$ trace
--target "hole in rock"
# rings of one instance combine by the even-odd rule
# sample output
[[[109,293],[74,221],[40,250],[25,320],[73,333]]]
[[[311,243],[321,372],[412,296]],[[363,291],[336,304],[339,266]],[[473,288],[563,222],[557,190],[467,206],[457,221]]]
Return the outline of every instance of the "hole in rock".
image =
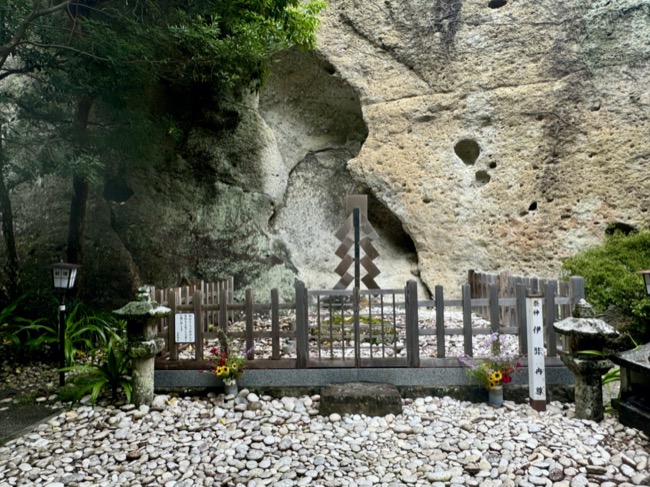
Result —
[[[488,172],[484,170],[479,170],[481,171],[477,171],[475,176],[476,178],[476,182],[479,187],[484,185],[488,183],[491,179],[491,177],[488,173]]]
[[[121,203],[128,201],[134,193],[134,192],[121,177],[115,177],[106,181],[103,190],[103,196],[105,200]]]
[[[497,167],[497,163],[496,161],[492,161],[491,163],[490,161],[489,168],[491,169],[495,169]]]
[[[480,153],[480,148],[477,142],[473,140],[469,139],[464,139],[455,144],[454,150],[456,154],[465,164],[469,165],[473,165],[479,157]]]
[[[605,232],[608,235],[612,235],[619,232],[625,235],[629,235],[631,233],[637,232],[637,228],[633,225],[627,223],[621,222],[612,222],[607,225]]]
[[[529,212],[536,211],[538,209],[538,205],[536,201],[533,201],[529,206],[528,210]]]
[[[507,4],[507,0],[490,0],[488,3],[488,7],[494,9],[502,7]]]

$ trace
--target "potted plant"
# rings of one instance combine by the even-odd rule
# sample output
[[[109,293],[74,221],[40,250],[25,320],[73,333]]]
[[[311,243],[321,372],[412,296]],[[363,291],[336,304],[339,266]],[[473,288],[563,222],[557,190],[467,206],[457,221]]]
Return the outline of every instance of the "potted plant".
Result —
[[[466,356],[458,358],[461,365],[466,368],[467,372],[470,377],[488,390],[489,397],[488,402],[493,405],[497,406],[501,406],[503,402],[503,385],[512,382],[512,376],[521,365],[514,352],[508,352],[505,340],[506,336],[496,332],[487,336],[483,345],[486,349],[487,355],[475,359],[471,357]]]

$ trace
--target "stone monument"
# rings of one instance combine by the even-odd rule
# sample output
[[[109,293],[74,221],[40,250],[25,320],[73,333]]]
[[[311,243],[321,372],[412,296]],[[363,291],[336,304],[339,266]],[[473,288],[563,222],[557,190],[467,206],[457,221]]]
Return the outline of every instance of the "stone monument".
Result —
[[[144,404],[149,405],[153,399],[154,379],[154,369],[155,355],[164,348],[164,339],[157,337],[156,320],[167,316],[171,313],[170,309],[150,300],[148,288],[139,288],[136,300],[113,312],[117,316],[126,320],[127,326],[127,355],[132,358],[133,402],[138,406]]]
[[[569,352],[561,355],[561,359],[575,375],[575,406],[577,418],[601,421],[604,416],[602,385],[602,375],[613,367],[613,363],[609,360],[604,352],[606,340],[617,336],[618,332],[605,322],[596,318],[592,308],[585,300],[580,300],[577,304],[572,317],[566,318],[553,324],[556,333],[568,336],[569,342]]]

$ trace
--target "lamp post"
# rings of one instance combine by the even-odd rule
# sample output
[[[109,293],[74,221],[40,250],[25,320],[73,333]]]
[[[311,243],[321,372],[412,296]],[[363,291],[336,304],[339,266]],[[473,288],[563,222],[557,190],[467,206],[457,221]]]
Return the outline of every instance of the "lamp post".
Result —
[[[62,369],[66,366],[65,353],[65,328],[66,324],[65,317],[66,312],[65,297],[68,290],[73,288],[75,281],[79,265],[60,262],[47,266],[52,270],[53,287],[57,290],[62,293],[62,300],[59,309],[59,367]],[[59,376],[59,384],[61,387],[65,385],[65,374],[61,369]]]
[[[650,296],[650,270],[645,270],[637,272],[643,276],[646,292],[647,295]]]

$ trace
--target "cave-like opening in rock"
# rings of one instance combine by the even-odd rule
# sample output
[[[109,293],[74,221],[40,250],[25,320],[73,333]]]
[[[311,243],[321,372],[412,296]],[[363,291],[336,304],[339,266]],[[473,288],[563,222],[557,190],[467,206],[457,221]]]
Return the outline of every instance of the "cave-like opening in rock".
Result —
[[[381,255],[377,262],[381,272],[378,282],[381,287],[403,286],[407,280],[417,275],[417,255],[414,242],[404,230],[401,221],[372,192],[363,181],[358,181],[347,167],[347,162],[358,155],[368,134],[359,97],[353,87],[336,74],[337,70],[328,62],[314,53],[285,52],[274,66],[274,71],[260,97],[260,113],[275,135],[278,149],[287,170],[287,188],[283,201],[276,205],[274,214],[269,223],[272,232],[287,250],[291,266],[299,270],[298,275],[312,288],[331,288],[339,278],[334,271],[340,260],[334,253],[340,243],[333,234],[347,219],[345,212],[346,196],[352,194],[367,194],[369,201],[369,220],[380,236],[375,246]]]
[[[506,5],[507,4],[507,0],[489,0],[488,5],[489,8],[494,9],[500,8]]]
[[[107,180],[104,185],[103,192],[103,196],[105,200],[119,203],[123,203],[129,200],[134,193],[133,189],[130,187],[122,177],[114,177]]]
[[[469,165],[473,165],[479,157],[480,153],[480,148],[477,142],[471,139],[462,139],[454,146],[454,150],[456,154],[465,164]]]
[[[490,174],[485,170],[480,170],[476,172],[475,177],[476,181],[476,185],[480,187],[490,182],[491,178]]]

